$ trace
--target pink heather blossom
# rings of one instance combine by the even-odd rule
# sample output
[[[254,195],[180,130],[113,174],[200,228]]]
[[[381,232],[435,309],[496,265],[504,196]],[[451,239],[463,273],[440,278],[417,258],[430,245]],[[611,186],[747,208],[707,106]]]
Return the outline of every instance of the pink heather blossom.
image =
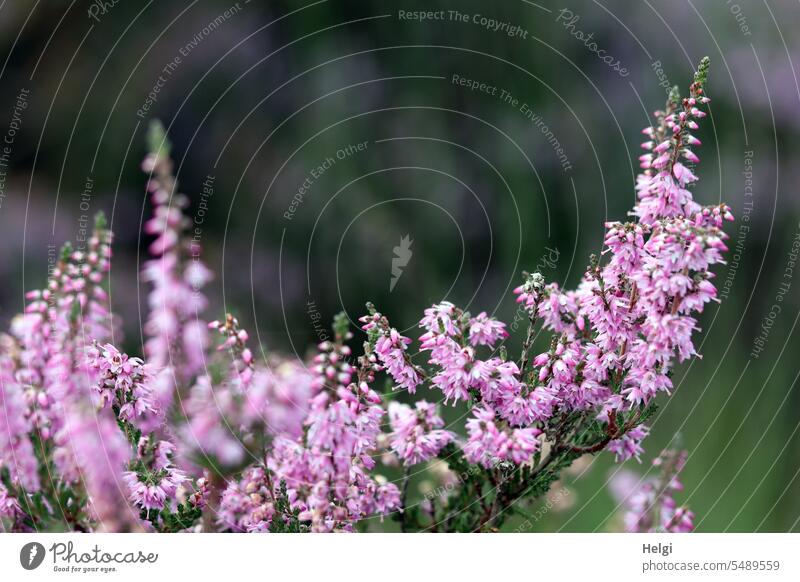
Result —
[[[0,355],[0,453],[1,465],[9,470],[11,480],[29,492],[36,492],[41,487],[38,471],[38,464],[29,435],[33,428],[22,386],[14,380],[10,373],[10,364],[5,355]],[[41,401],[48,407],[49,403],[43,393],[39,393]],[[35,405],[42,405],[38,401]]]
[[[93,388],[98,395],[101,407],[111,406],[118,411],[119,418],[132,423],[148,432],[158,427],[164,420],[151,386],[151,375],[149,369],[141,359],[121,353],[111,343],[100,346],[93,346],[87,350],[87,366],[97,376]]]
[[[505,329],[505,324],[487,316],[486,312],[481,312],[479,315],[469,320],[469,340],[472,346],[482,345],[493,346],[496,342],[506,338],[508,334]]]
[[[312,400],[311,409],[306,422],[309,426],[306,440],[311,446],[334,453],[334,464],[344,460],[348,462],[350,457],[357,456],[363,463],[371,468],[375,461],[367,454],[376,447],[377,439],[384,410],[380,405],[381,401],[380,396],[369,387],[365,381],[357,385],[353,383],[345,389],[339,389],[334,393],[323,392]]]
[[[406,389],[413,394],[421,381],[420,375],[414,366],[408,363],[405,353],[411,340],[399,334],[393,327],[387,335],[382,336],[376,343],[375,352],[387,371],[395,380],[399,386]]]
[[[360,519],[377,514],[385,515],[400,508],[400,492],[394,484],[385,482],[380,476],[370,477],[361,463],[365,457],[350,457],[334,443],[334,449],[309,447],[279,439],[267,462],[275,477],[286,483],[293,506],[300,510],[300,519],[310,523],[311,531],[323,532],[334,531],[352,531],[355,523]]]
[[[536,428],[525,428],[521,429],[515,429],[511,432],[511,436],[506,442],[507,450],[501,449],[501,455],[519,465],[531,462],[533,454],[539,450],[540,443],[538,438],[542,431]]]
[[[545,327],[550,330],[557,333],[564,333],[571,337],[578,335],[580,314],[578,312],[578,294],[574,291],[562,291],[557,283],[552,283],[546,286],[539,302],[536,315],[542,320]]]
[[[266,459],[274,490],[279,481],[285,483],[291,505],[299,511],[300,520],[309,523],[311,531],[351,531],[358,520],[375,514],[384,515],[400,508],[400,493],[395,485],[384,481],[380,476],[371,477],[367,472],[375,467],[375,456],[384,412],[380,397],[369,385],[375,364],[365,355],[368,372],[361,382],[351,382],[345,386],[342,382],[349,379],[351,370],[338,356],[346,352],[340,343],[320,345],[321,355],[315,358],[325,379],[313,383],[319,391],[311,400],[307,421],[308,428],[301,442],[278,436]],[[262,531],[271,525],[270,505],[263,507],[259,504],[253,517],[251,504],[238,493],[255,486],[239,484],[228,486],[227,520],[236,523],[239,529]],[[243,510],[245,518],[236,517]],[[255,501],[267,498],[262,496]]]
[[[8,518],[14,521],[23,514],[22,510],[17,500],[9,494],[8,489],[0,482],[0,518]]]
[[[56,467],[61,475],[70,483],[83,483],[89,497],[89,508],[101,529],[112,531],[123,531],[136,527],[138,523],[135,511],[125,503],[125,482],[123,474],[131,455],[131,449],[111,415],[105,410],[94,412],[76,404],[66,417],[66,422],[55,438],[56,449],[53,458]]]
[[[464,447],[464,452],[468,461],[490,469],[502,461],[511,461],[518,465],[531,461],[534,453],[539,449],[539,442],[537,437],[541,434],[541,430],[534,428],[509,430],[502,425],[494,411],[488,408],[477,408],[473,410],[474,417],[467,421],[468,440]]]
[[[245,470],[241,480],[229,483],[222,495],[217,521],[222,528],[238,532],[251,532],[268,531],[276,512],[274,502],[276,491],[273,485],[267,480],[264,468],[255,467]],[[293,491],[290,499],[296,500],[296,492]]]
[[[60,260],[53,265],[46,290],[27,292],[25,313],[14,318],[11,325],[12,337],[8,337],[3,348],[6,371],[13,374],[15,380],[24,386],[29,408],[28,416],[40,438],[49,439],[63,426],[63,409],[58,405],[73,396],[80,381],[83,342],[92,337],[103,340],[109,336],[114,316],[108,312],[107,294],[100,284],[110,267],[112,234],[105,227],[105,218],[98,214],[93,234],[86,243],[85,250],[73,250],[70,245],[64,245]],[[13,353],[12,361],[7,359]]]
[[[513,363],[504,363],[499,358],[479,359],[475,349],[484,343],[488,331],[492,343],[504,336],[505,330],[482,314],[471,322],[477,324],[476,333],[479,340],[468,346],[463,345],[453,338],[464,338],[468,332],[462,328],[463,313],[447,302],[426,310],[426,317],[420,322],[420,326],[429,330],[420,337],[421,351],[430,352],[428,361],[436,367],[437,371],[431,379],[432,385],[442,390],[445,397],[445,403],[469,399],[471,390],[480,393],[490,402],[499,402],[513,398],[519,388],[519,379],[515,376],[519,371]],[[444,321],[448,321],[437,326],[436,321]]]
[[[203,375],[197,378],[184,403],[184,407],[187,418],[186,424],[180,427],[180,438],[184,456],[193,456],[198,455],[203,458],[209,457],[225,466],[233,466],[241,463],[245,456],[245,451],[240,439],[235,430],[237,427],[235,419],[239,411],[239,400],[231,386],[225,386],[215,389],[210,377]]]
[[[390,402],[388,409],[389,419],[392,430],[391,447],[402,460],[405,465],[409,466],[426,461],[436,456],[443,447],[454,439],[455,435],[451,432],[443,429],[445,422],[437,415],[435,405],[422,400],[416,402],[414,408],[397,402]]]
[[[643,451],[641,445],[641,441],[649,434],[649,430],[645,425],[640,425],[631,430],[621,438],[613,440],[608,444],[608,450],[614,453],[618,462],[624,461],[634,456],[638,461],[641,462],[640,456]]]
[[[148,297],[150,311],[145,327],[147,337],[145,352],[149,363],[158,369],[168,366],[172,367],[179,381],[188,381],[205,366],[205,349],[208,344],[207,331],[200,315],[208,303],[201,290],[213,276],[202,262],[200,244],[190,237],[191,220],[183,213],[190,203],[186,196],[176,191],[177,186],[172,174],[172,162],[164,152],[169,150],[169,143],[160,139],[159,151],[151,152],[141,166],[148,175],[148,187],[154,207],[152,218],[145,223],[145,231],[156,237],[149,248],[152,259],[145,264],[142,274],[143,279],[151,283],[152,289]]]
[[[479,363],[476,367],[474,348],[468,347],[462,347],[446,337],[447,341],[446,348],[437,351],[439,357],[432,357],[428,362],[441,367],[441,372],[434,375],[431,381],[433,385],[440,389],[444,395],[445,404],[452,400],[454,404],[461,400],[469,400],[469,388],[476,382],[480,382],[485,376]]]
[[[445,301],[425,310],[424,316],[420,322],[420,326],[426,329],[427,331],[452,337],[460,332],[460,322],[456,321],[459,316],[456,307],[450,302]]]
[[[160,441],[154,444],[149,437],[142,437],[137,448],[138,461],[135,466],[137,470],[124,472],[123,477],[129,489],[130,500],[135,505],[147,510],[153,509],[162,510],[168,501],[174,505],[179,487],[188,480],[186,474],[173,466],[171,458],[175,450],[174,445],[167,441]]]
[[[207,324],[208,328],[217,330],[220,335],[226,339],[217,347],[217,351],[229,351],[232,360],[231,365],[232,374],[238,389],[242,391],[246,390],[252,378],[254,370],[254,360],[253,355],[247,344],[249,337],[247,331],[241,328],[237,319],[229,313],[223,322],[213,321]]]
[[[524,306],[529,310],[534,311],[542,297],[545,285],[544,277],[539,273],[534,273],[528,276],[524,284],[514,289],[514,293],[517,297],[516,301]]]
[[[685,507],[678,506],[674,498],[676,494],[683,490],[683,486],[678,477],[686,461],[686,452],[665,451],[653,461],[653,466],[659,469],[661,473],[658,477],[649,479],[626,494],[623,500],[627,507],[624,519],[626,530],[630,532],[658,532],[685,533],[694,530],[694,514]]]
[[[411,362],[407,354],[408,346],[411,342],[410,338],[403,336],[395,329],[389,327],[387,322],[379,312],[372,315],[362,317],[361,321],[365,324],[362,329],[369,331],[374,329],[378,330],[379,336],[375,345],[375,352],[380,362],[399,387],[404,388],[411,394],[415,393],[417,387],[422,381],[419,371]]]
[[[319,351],[313,360],[312,373],[314,377],[312,384],[313,390],[318,391],[327,386],[332,389],[345,388],[350,384],[353,372],[353,366],[347,361],[352,353],[349,346],[327,341],[318,344]]]
[[[314,376],[301,362],[278,360],[269,368],[256,370],[247,394],[247,414],[245,421],[251,423],[262,422],[269,433],[295,439],[299,438],[303,435],[304,423],[310,408],[310,400],[315,393]],[[264,395],[261,400],[251,395]]]
[[[673,173],[681,186],[684,186],[689,183],[697,180],[697,177],[688,169],[679,162],[675,162],[673,165]],[[699,158],[691,154],[691,157],[699,163]],[[688,150],[684,150],[684,155],[688,154]]]

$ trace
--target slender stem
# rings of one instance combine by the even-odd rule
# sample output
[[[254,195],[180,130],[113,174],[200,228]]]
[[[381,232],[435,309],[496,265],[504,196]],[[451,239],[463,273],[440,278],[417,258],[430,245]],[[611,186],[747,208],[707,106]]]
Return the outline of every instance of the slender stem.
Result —
[[[520,371],[520,377],[524,379],[525,370],[528,361],[529,353],[532,343],[534,335],[535,317],[532,311],[529,317],[529,325],[527,331],[526,338],[523,344],[519,367]]]
[[[408,489],[410,480],[409,467],[404,465],[401,493],[401,498],[402,510],[400,522],[402,532],[407,533],[407,514],[406,510]]]
[[[211,477],[209,481],[209,492],[207,500],[207,504],[204,509],[202,521],[203,523],[203,531],[207,533],[214,531],[214,518],[217,513],[223,488],[225,484],[225,480],[220,472],[215,470],[211,472]]]

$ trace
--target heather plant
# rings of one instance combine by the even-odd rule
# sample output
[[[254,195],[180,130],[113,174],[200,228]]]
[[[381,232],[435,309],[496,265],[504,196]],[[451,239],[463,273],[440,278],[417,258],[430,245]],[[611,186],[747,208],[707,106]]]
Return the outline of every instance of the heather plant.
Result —
[[[648,129],[636,185],[638,200],[627,222],[607,222],[603,254],[591,258],[579,286],[571,291],[546,281],[541,273],[526,273],[515,294],[529,324],[521,348],[513,349],[505,324],[482,312],[475,316],[446,301],[425,309],[418,343],[402,335],[372,303],[360,320],[365,339],[354,354],[354,331],[344,313],[334,318],[332,340],[322,342],[309,362],[269,353],[257,360],[245,329],[233,314],[206,323],[208,302],[202,291],[213,275],[203,262],[201,244],[191,236],[187,197],[177,191],[167,137],[159,123],[151,127],[145,162],[153,215],[144,227],[152,239],[142,277],[150,286],[143,358],[121,352],[115,345],[106,278],[110,268],[112,235],[101,215],[85,248],[65,246],[45,288],[28,294],[27,306],[0,341],[0,518],[10,530],[303,532],[353,531],[390,518],[404,531],[493,531],[521,509],[519,502],[540,499],[578,457],[609,451],[620,461],[640,457],[658,397],[670,394],[674,365],[697,355],[692,340],[699,314],[716,296],[711,267],[722,262],[726,237],[721,224],[733,218],[727,205],[701,206],[692,197],[698,122],[703,116],[708,59],[702,60],[684,99],[675,89]],[[686,454],[666,452],[655,461],[664,476],[644,483],[628,498],[627,528],[632,531],[691,531],[692,513],[674,502]],[[420,502],[410,497],[411,476],[426,471],[446,485]],[[447,406],[467,407],[465,426],[447,426],[440,410]],[[422,385],[441,395],[440,404],[415,398]],[[536,354],[534,338],[540,330],[550,335],[547,350]],[[394,483],[382,475],[402,473]]]
[[[683,486],[678,476],[686,461],[686,451],[665,450],[652,463],[659,471],[658,477],[645,480],[623,499],[627,507],[624,517],[626,531],[633,532],[687,532],[693,529],[693,513],[685,507],[678,507],[673,495],[682,490]]]

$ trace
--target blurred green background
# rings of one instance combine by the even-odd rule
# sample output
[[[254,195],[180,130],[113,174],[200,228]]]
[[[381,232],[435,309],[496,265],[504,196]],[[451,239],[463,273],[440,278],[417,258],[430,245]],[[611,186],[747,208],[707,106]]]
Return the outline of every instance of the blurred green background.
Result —
[[[414,326],[425,306],[443,299],[511,321],[516,307],[510,294],[523,269],[539,269],[549,278],[572,286],[580,279],[589,253],[599,251],[605,220],[621,220],[632,205],[641,131],[673,83],[685,88],[700,57],[711,56],[710,114],[700,131],[702,165],[695,197],[703,203],[729,202],[739,220],[728,227],[732,261],[717,274],[726,299],[705,312],[696,343],[704,357],[678,369],[675,392],[656,417],[644,460],[621,468],[645,476],[652,456],[677,441],[689,450],[683,498],[695,512],[700,531],[800,531],[800,460],[797,317],[799,281],[793,281],[792,245],[800,228],[797,160],[800,94],[795,59],[799,54],[800,7],[795,3],[698,1],[570,2],[316,1],[73,2],[53,1],[0,3],[0,133],[11,139],[0,185],[1,272],[0,315],[5,325],[23,306],[23,291],[44,284],[49,249],[78,234],[83,216],[104,209],[117,235],[111,297],[124,322],[125,346],[139,352],[147,289],[137,278],[148,240],[139,233],[148,208],[140,165],[148,120],[162,118],[173,141],[180,187],[195,199],[192,211],[215,280],[210,289],[211,317],[233,310],[266,348],[304,356],[340,308],[356,319],[370,299],[401,328]],[[606,482],[621,469],[603,455],[578,466],[555,491],[534,531],[619,530],[619,515]],[[393,251],[407,235],[412,241],[408,263],[392,288]],[[207,210],[198,205],[204,182],[212,185]],[[761,354],[751,352],[765,325],[769,331]],[[424,22],[410,17],[415,11],[436,12]],[[509,340],[517,350],[522,329]]]

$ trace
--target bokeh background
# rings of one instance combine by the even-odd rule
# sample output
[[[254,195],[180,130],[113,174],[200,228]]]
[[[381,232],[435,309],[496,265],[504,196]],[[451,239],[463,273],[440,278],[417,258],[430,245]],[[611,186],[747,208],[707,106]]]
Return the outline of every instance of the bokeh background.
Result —
[[[673,83],[685,88],[700,57],[711,57],[710,114],[699,133],[703,162],[694,196],[703,203],[729,202],[739,220],[730,226],[730,263],[717,274],[725,300],[705,312],[697,344],[704,357],[678,369],[675,394],[657,413],[642,465],[615,466],[606,455],[577,464],[546,503],[531,507],[535,531],[613,531],[621,528],[612,486],[648,473],[651,459],[665,446],[684,446],[689,452],[682,499],[696,512],[699,531],[800,531],[800,390],[797,385],[800,274],[795,264],[800,228],[798,142],[800,127],[800,5],[796,2],[682,0],[533,2],[528,0],[480,1],[147,1],[1,0],[0,10],[0,180],[0,318],[4,327],[23,306],[23,290],[42,286],[55,248],[81,235],[87,216],[105,210],[117,235],[111,295],[130,351],[139,352],[147,288],[137,280],[148,241],[140,228],[148,208],[140,166],[148,122],[159,117],[169,129],[181,191],[190,194],[207,261],[216,274],[210,293],[210,317],[232,310],[266,349],[304,356],[340,309],[357,319],[370,299],[401,328],[414,326],[425,306],[443,299],[511,321],[516,307],[510,294],[524,268],[571,286],[580,280],[589,253],[600,250],[604,220],[621,220],[632,205],[640,132]],[[392,260],[404,236],[412,241],[401,275],[392,287]],[[411,20],[408,12],[441,10],[439,19]],[[432,485],[420,477],[413,484],[419,495]],[[516,351],[523,330],[509,340]]]

